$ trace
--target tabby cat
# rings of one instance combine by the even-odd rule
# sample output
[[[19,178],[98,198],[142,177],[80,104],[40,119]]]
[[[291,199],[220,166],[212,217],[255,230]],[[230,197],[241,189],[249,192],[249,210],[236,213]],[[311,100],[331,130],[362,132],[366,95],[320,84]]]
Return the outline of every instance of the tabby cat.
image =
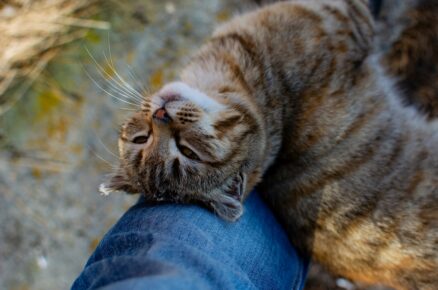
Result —
[[[100,190],[104,192],[122,190],[133,193],[142,192],[150,201],[196,202],[205,204],[223,218],[233,222],[243,213],[242,201],[256,185],[279,217],[295,245],[334,272],[352,279],[369,283],[380,282],[399,289],[436,289],[438,262],[438,123],[428,122],[414,110],[403,106],[374,58],[369,56],[372,49],[374,25],[365,0],[303,0],[277,3],[238,17],[220,27],[180,74],[180,80],[166,85],[156,93],[145,98],[139,111],[122,126],[119,142],[120,168]]]

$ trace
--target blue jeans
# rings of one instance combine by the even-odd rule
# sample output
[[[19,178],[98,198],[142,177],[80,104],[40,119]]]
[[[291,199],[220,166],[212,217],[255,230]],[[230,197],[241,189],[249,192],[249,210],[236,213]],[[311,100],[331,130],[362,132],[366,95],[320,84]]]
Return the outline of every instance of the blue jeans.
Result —
[[[131,208],[105,236],[89,259],[83,271],[74,283],[72,289],[93,289],[103,287],[103,289],[191,289],[303,289],[307,267],[307,261],[299,257],[289,242],[285,233],[256,193],[252,193],[245,203],[245,213],[236,223],[230,223],[222,220],[207,210],[193,205],[147,205],[141,201]]]

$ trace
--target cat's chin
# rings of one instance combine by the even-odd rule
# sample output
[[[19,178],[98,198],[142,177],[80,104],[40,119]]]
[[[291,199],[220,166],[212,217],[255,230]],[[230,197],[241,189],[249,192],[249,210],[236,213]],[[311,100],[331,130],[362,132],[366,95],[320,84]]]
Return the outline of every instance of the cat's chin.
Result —
[[[247,179],[245,173],[240,172],[227,179],[218,187],[206,192],[194,194],[184,194],[170,191],[156,192],[152,194],[144,194],[145,201],[156,203],[199,203],[205,205],[212,210],[222,219],[232,222],[236,221],[243,213],[243,207],[242,203],[246,187]]]
[[[151,193],[142,192],[144,201],[151,203],[201,203],[206,205],[216,213],[220,217],[225,220],[233,222],[237,220],[243,213],[243,207],[242,202],[246,191],[247,175],[241,171],[228,178],[218,187],[206,192],[194,194],[184,194],[180,192],[174,192],[168,189]],[[101,184],[99,190],[102,195],[108,195],[114,191],[122,191],[133,194],[142,191],[134,189],[125,175],[119,172],[110,176],[106,183]]]

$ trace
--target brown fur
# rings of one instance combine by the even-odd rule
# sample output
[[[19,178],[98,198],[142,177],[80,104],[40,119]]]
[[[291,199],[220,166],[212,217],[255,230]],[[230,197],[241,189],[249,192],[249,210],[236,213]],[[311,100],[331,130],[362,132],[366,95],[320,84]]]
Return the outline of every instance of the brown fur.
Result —
[[[438,16],[438,2],[434,0],[406,0],[404,1],[384,1],[381,12],[377,17],[377,52],[382,53],[382,63],[388,73],[397,79],[397,83],[400,93],[406,104],[413,105],[423,112],[430,118],[438,118]]]
[[[182,84],[171,84],[145,100],[143,110],[123,125],[120,142],[121,167],[105,188],[142,192],[151,200],[168,200],[180,202],[202,201],[224,219],[235,220],[242,214],[241,200],[256,184],[284,225],[295,245],[334,272],[352,279],[369,283],[380,282],[401,289],[434,289],[438,283],[438,255],[437,251],[438,237],[438,123],[428,123],[413,110],[403,107],[370,55],[373,41],[373,24],[365,1],[315,0],[279,3],[236,18],[218,29],[211,40],[201,48],[181,74]],[[193,112],[196,116],[189,125],[176,116],[183,111]],[[135,136],[138,132],[150,138],[146,144],[135,144]],[[169,118],[156,118],[154,114],[163,108],[168,112]],[[195,153],[186,150],[183,140]]]

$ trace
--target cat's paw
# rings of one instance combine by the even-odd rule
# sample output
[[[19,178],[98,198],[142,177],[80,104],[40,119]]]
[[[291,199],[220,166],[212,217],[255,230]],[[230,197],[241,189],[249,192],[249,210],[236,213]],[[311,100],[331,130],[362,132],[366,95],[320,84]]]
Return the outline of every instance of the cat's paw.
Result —
[[[221,187],[217,188],[212,192],[210,193],[211,199],[209,202],[209,204],[217,215],[226,220],[234,222],[243,214],[243,207],[242,203],[245,192],[246,184],[246,174],[239,172],[238,174],[229,178]]]

